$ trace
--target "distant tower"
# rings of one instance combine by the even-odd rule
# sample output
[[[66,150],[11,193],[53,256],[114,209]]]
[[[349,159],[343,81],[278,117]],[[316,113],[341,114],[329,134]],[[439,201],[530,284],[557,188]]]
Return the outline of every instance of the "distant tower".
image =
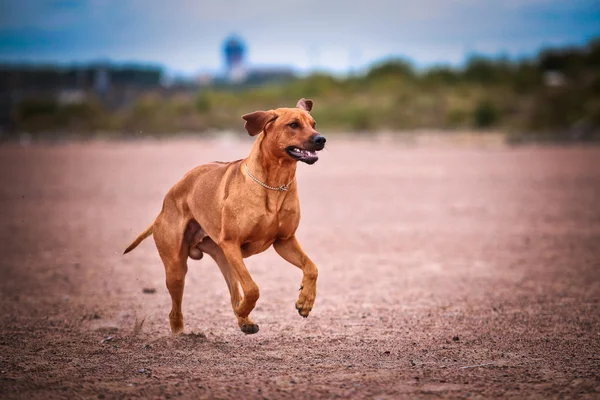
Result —
[[[107,64],[100,64],[95,67],[94,71],[93,80],[94,89],[96,93],[102,96],[106,95],[110,88],[110,73],[109,68]]]
[[[226,74],[229,81],[234,82],[240,82],[246,79],[247,70],[246,72],[245,62],[246,48],[243,42],[239,37],[233,35],[225,40],[223,47],[223,51],[226,69]]]

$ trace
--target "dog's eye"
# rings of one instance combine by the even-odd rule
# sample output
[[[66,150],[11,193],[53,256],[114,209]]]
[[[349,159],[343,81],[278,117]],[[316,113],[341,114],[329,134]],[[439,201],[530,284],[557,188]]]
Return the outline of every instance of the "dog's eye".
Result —
[[[293,122],[288,125],[293,129],[295,129],[299,128],[299,124],[297,122]]]
[[[314,130],[315,128],[316,130],[316,122],[313,122],[312,126]]]

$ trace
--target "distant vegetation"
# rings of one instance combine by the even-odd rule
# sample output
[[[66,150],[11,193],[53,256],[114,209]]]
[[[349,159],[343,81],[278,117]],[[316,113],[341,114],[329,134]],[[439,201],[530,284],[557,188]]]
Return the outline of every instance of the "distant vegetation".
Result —
[[[10,114],[10,132],[64,131],[83,132],[105,131],[128,132],[136,134],[182,132],[202,132],[213,129],[242,129],[240,115],[254,110],[291,106],[301,97],[311,98],[315,101],[314,115],[322,131],[346,131],[367,132],[424,129],[453,129],[501,130],[516,136],[524,134],[553,139],[600,139],[600,39],[595,39],[586,46],[544,50],[535,58],[517,61],[501,58],[472,57],[460,68],[438,66],[419,71],[403,59],[389,59],[373,65],[365,74],[341,78],[319,73],[274,84],[259,86],[229,86],[200,88],[197,92],[168,92],[149,89],[124,106],[112,110],[98,99],[89,98],[77,104],[61,104],[54,98],[25,99],[11,107]]]

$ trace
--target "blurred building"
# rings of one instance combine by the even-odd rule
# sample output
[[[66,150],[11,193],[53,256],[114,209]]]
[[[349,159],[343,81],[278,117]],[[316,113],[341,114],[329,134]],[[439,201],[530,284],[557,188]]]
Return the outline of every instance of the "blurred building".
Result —
[[[256,67],[249,69],[246,79],[246,84],[257,84],[279,82],[284,82],[292,79],[296,76],[292,68],[285,66],[267,66],[263,67]]]
[[[123,66],[112,65],[107,63],[99,63],[88,65],[75,66],[31,65],[0,65],[0,92],[4,93],[25,92],[57,92],[63,90],[80,90],[93,92],[99,95],[107,95],[113,90],[121,88],[146,88],[158,86],[161,82],[162,70],[156,67],[129,65]]]
[[[248,52],[247,47],[242,39],[236,35],[231,35],[223,42],[223,53],[225,68],[224,79],[215,79],[214,83],[218,84],[222,83],[238,85],[242,84],[249,85],[255,85],[272,82],[278,82],[293,79],[295,74],[292,68],[288,66],[258,66],[250,67],[246,59]]]
[[[161,87],[162,75],[162,69],[158,67],[133,65],[117,65],[106,63],[95,63],[94,64],[67,66],[31,64],[10,64],[0,65],[0,130],[10,122],[13,107],[23,102],[44,102],[61,105],[83,103],[92,98],[99,99],[110,108],[117,108],[134,101],[141,93]]]

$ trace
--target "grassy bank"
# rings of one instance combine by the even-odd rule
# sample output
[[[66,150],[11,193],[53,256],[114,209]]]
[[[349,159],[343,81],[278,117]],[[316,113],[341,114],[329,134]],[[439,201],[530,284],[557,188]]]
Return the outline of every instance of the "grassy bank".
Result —
[[[91,97],[79,104],[60,104],[51,97],[26,99],[14,105],[10,111],[10,132],[87,132],[110,131],[141,135],[158,133],[203,132],[218,129],[242,130],[240,115],[254,110],[291,106],[301,97],[309,97],[315,101],[314,115],[323,130],[360,132],[399,131],[422,129],[451,130],[503,130],[513,137],[542,138],[565,140],[594,140],[600,138],[600,40],[596,40],[583,47],[546,50],[533,59],[516,61],[500,58],[471,57],[462,68],[438,67],[418,71],[404,60],[388,60],[372,66],[365,74],[343,78],[322,74],[316,74],[281,83],[259,86],[236,86],[204,87],[195,92],[171,92],[167,94],[158,89],[146,91],[129,103],[116,109],[110,109],[99,99]]]

